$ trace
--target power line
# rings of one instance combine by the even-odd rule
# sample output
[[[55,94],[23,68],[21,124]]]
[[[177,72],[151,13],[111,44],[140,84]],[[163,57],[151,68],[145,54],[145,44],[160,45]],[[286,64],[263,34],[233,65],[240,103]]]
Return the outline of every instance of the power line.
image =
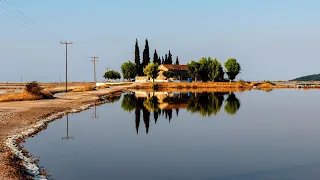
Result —
[[[34,30],[25,25],[11,17],[11,16],[8,15],[3,12],[0,12],[2,14],[14,21],[20,25],[33,32],[37,34],[46,38],[50,38],[49,39],[51,38]]]
[[[0,28],[4,20],[4,17],[1,13],[0,20]],[[1,4],[5,1],[0,0],[0,4]]]
[[[18,19],[29,25],[33,26],[35,28],[39,28],[37,27],[31,23],[30,23],[16,14],[12,12],[2,5],[0,3],[0,7],[1,7],[8,12]],[[45,33],[47,37],[51,38],[55,38],[56,40],[56,37],[54,37],[46,32],[42,32]],[[38,33],[40,34],[39,31]],[[8,18],[8,15],[7,16]]]
[[[35,21],[30,18],[24,13],[19,10],[20,9],[15,8],[12,4],[5,0],[2,1],[4,2],[10,6],[10,7],[18,12],[27,19],[31,22],[45,31],[47,32],[45,33],[48,33],[55,37],[57,37],[57,35],[53,32],[49,30]]]

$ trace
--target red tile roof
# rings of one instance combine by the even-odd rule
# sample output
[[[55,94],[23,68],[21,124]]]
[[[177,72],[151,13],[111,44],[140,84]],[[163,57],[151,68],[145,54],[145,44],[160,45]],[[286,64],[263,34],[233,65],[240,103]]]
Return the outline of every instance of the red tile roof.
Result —
[[[169,70],[175,70],[186,71],[187,69],[187,65],[179,65],[165,64],[161,64]]]

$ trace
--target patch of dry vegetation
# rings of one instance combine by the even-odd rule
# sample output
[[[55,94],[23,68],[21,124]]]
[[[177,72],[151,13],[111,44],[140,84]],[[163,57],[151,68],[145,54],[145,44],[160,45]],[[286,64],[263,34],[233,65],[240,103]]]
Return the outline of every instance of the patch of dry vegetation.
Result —
[[[107,84],[103,84],[105,85],[97,86],[96,89],[105,89],[110,87],[111,86]]]
[[[71,92],[80,92],[91,91],[96,90],[96,86],[91,85],[88,85],[84,86],[73,89],[72,90]]]
[[[37,82],[32,82],[27,84],[24,91],[20,93],[13,93],[0,97],[0,102],[20,101],[38,100],[41,99],[49,99],[53,98],[53,96],[49,91],[45,90],[39,86]]]
[[[5,152],[3,158],[3,162],[4,166],[3,167],[4,176],[9,178],[12,179],[26,180],[30,180],[32,179],[25,169],[22,165],[21,159],[20,159],[12,153],[10,152]]]

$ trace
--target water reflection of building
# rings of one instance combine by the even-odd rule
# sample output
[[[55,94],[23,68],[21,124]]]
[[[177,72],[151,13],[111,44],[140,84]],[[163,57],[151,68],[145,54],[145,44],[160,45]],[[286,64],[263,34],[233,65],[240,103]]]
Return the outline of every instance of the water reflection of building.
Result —
[[[144,114],[142,114],[144,125],[146,130],[146,134],[149,134],[150,120],[151,113],[152,113],[156,124],[160,116],[164,117],[170,123],[173,117],[173,113],[174,109],[177,117],[178,117],[180,109],[185,109],[191,113],[198,113],[205,117],[209,117],[213,115],[217,115],[221,109],[224,101],[225,103],[224,109],[226,113],[232,115],[236,113],[240,107],[240,100],[236,98],[235,93],[207,93],[209,92],[201,93],[179,93],[157,92],[138,92],[134,93],[129,93],[124,95],[121,105],[123,109],[129,112],[135,110],[135,116],[136,130],[138,135],[139,131],[141,115],[141,111]],[[225,101],[225,95],[227,95],[227,99]]]

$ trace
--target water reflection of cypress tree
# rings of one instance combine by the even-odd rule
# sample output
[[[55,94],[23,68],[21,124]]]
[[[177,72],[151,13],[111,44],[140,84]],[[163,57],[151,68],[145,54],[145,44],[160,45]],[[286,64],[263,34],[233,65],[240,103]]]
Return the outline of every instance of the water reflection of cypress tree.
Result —
[[[171,121],[173,112],[172,109],[168,109],[170,110],[165,110],[166,118],[167,118],[169,119],[169,123]]]
[[[179,112],[179,108],[174,109],[176,110],[176,115],[178,118]]]
[[[216,115],[220,110],[224,100],[224,94],[222,93],[210,93],[204,92],[206,93],[198,93],[192,94],[191,98],[190,98],[188,103],[187,110],[191,112],[191,113],[195,113],[197,112],[203,116],[205,117],[208,116],[210,117],[212,114]]]
[[[137,98],[136,98],[134,93],[129,93],[131,94],[125,94],[122,100],[121,105],[122,109],[129,112],[133,111],[135,109],[136,103]]]
[[[140,113],[140,108],[138,103],[136,103],[136,109],[135,113],[136,117],[136,128],[137,134],[139,134],[139,130],[140,120],[140,115],[141,111]]]
[[[143,118],[145,125],[146,130],[146,134],[148,134],[149,130],[150,118],[150,112],[145,108],[143,108]]]
[[[236,114],[236,113],[240,107],[240,101],[236,96],[234,93],[230,93],[226,101],[226,104],[224,108],[225,110],[228,114],[232,115]]]
[[[139,103],[136,101],[135,106],[135,117],[136,131],[138,135],[140,122],[140,117],[141,113],[140,115],[141,112]]]
[[[155,125],[158,119],[159,115],[159,113],[155,111],[153,113],[154,117]]]

